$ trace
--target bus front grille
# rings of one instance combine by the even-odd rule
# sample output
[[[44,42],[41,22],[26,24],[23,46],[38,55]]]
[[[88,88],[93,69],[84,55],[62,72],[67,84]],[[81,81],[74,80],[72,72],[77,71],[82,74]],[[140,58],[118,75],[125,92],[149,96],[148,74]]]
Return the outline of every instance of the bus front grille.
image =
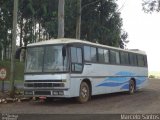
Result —
[[[45,88],[48,87],[46,88],[50,87],[48,88],[59,87],[64,87],[64,83],[25,83],[24,86],[30,88],[30,87],[33,88]]]

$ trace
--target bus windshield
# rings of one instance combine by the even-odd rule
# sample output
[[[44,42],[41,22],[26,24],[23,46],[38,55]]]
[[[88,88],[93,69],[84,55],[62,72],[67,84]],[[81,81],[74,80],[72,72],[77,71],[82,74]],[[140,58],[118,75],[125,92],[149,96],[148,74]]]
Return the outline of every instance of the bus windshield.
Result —
[[[55,46],[56,45],[52,46],[46,46],[34,47],[30,47],[27,49],[26,62],[25,72],[64,72],[68,70],[68,59],[66,49],[63,45],[59,45]]]

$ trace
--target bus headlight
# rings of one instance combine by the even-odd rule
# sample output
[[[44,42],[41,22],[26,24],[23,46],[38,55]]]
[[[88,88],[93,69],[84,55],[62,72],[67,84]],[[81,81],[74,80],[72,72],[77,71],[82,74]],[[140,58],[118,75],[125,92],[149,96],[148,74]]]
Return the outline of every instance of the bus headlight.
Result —
[[[33,91],[24,91],[24,95],[33,95]]]
[[[58,91],[53,91],[52,94],[54,95],[58,95]]]
[[[55,95],[64,95],[64,91],[52,91],[52,94]]]
[[[59,91],[59,95],[64,95],[64,92],[63,91]]]

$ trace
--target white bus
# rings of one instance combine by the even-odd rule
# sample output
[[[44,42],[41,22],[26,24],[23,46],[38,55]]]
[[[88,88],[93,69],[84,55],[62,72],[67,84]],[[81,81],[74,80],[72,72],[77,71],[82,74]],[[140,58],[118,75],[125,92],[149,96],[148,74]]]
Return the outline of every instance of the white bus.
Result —
[[[142,88],[147,85],[148,77],[147,57],[144,51],[136,50],[126,50],[118,48],[89,42],[75,39],[56,39],[29,44],[27,47],[26,57],[26,61],[24,79],[24,95],[30,97],[43,97],[50,98],[48,97],[63,98],[67,98],[76,97],[79,102],[82,103],[87,102],[93,95],[97,95],[117,92],[128,91],[128,93],[133,94],[137,90]]]

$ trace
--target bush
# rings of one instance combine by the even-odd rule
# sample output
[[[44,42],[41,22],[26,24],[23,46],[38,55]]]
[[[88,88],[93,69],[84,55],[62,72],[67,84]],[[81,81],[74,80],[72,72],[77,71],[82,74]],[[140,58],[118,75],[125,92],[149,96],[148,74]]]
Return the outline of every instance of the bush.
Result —
[[[154,75],[150,75],[149,78],[155,78],[155,76]]]

